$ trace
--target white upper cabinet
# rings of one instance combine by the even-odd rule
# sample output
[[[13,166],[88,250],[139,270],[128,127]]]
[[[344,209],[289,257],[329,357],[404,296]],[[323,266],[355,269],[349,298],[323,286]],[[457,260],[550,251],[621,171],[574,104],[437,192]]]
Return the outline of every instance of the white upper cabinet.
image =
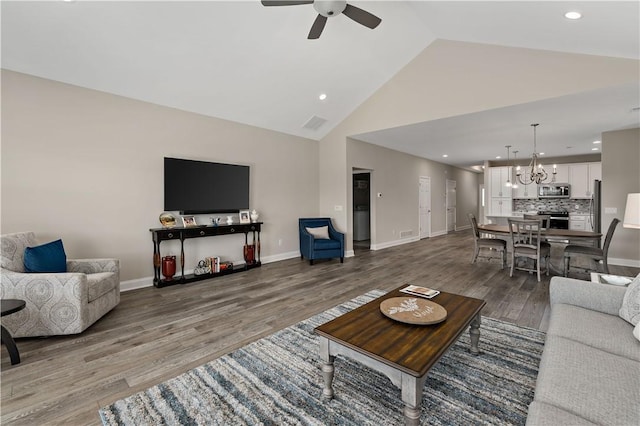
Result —
[[[571,186],[571,198],[579,199],[582,198],[591,198],[592,194],[593,194],[594,180],[602,178],[601,167],[601,163],[579,163],[575,164],[569,164],[569,183]]]
[[[569,165],[567,164],[558,164],[556,168],[556,172],[555,182],[558,183],[569,183]],[[548,166],[544,168],[549,171],[553,171],[553,165]]]
[[[490,167],[490,197],[494,198],[497,197],[505,197],[512,198],[512,191],[511,187],[507,187],[506,184],[507,181],[510,177],[511,167]],[[513,178],[509,180],[513,183]]]
[[[592,184],[594,180],[602,180],[602,164],[601,162],[597,162],[595,163],[587,163],[589,166],[589,178]]]
[[[513,199],[534,199],[538,197],[537,190],[538,186],[535,182],[528,185],[524,185],[518,181],[514,170],[512,182],[517,182],[517,188],[513,189]]]

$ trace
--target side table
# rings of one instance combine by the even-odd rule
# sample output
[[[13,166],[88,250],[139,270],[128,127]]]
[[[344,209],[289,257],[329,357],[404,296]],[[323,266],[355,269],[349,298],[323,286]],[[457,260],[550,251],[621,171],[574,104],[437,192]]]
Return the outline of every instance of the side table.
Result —
[[[20,358],[18,350],[14,340],[12,336],[4,326],[1,326],[1,342],[6,345],[8,351],[10,356],[11,364],[14,365],[20,363]],[[1,310],[1,316],[9,315],[17,312],[25,308],[26,304],[25,300],[15,299],[4,299],[0,300]]]

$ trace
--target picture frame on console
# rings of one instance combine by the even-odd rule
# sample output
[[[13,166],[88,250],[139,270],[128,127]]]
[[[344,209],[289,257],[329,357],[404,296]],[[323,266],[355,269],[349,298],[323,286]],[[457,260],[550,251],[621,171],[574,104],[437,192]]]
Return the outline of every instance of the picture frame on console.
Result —
[[[250,211],[248,210],[240,210],[239,213],[239,220],[241,224],[246,224],[251,223],[250,215]]]
[[[182,216],[182,220],[184,228],[185,227],[193,227],[197,226],[196,220],[195,216],[191,215],[187,216]]]

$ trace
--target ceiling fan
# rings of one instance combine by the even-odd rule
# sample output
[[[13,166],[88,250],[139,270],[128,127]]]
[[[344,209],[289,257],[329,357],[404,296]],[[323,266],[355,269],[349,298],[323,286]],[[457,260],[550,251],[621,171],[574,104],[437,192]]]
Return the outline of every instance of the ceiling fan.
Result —
[[[314,9],[319,13],[312,26],[307,39],[318,39],[322,33],[328,17],[334,17],[343,14],[362,25],[372,29],[376,28],[380,24],[381,19],[374,15],[357,7],[350,5],[344,0],[294,0],[290,1],[266,0],[260,2],[265,6],[285,6],[309,4],[313,4]]]

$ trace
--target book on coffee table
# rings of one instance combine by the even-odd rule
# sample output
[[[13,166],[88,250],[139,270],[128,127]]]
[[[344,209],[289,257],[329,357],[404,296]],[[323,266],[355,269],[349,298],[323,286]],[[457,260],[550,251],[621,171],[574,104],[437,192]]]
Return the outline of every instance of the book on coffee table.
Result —
[[[412,295],[430,299],[440,294],[440,291],[424,287],[412,285],[409,285],[399,291],[401,292]]]

